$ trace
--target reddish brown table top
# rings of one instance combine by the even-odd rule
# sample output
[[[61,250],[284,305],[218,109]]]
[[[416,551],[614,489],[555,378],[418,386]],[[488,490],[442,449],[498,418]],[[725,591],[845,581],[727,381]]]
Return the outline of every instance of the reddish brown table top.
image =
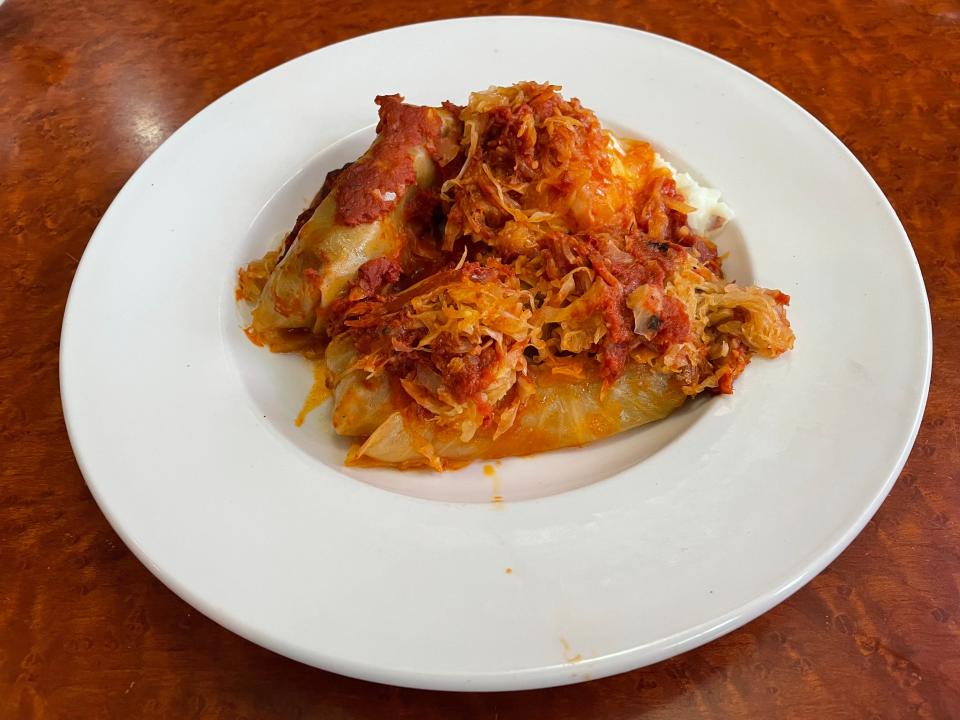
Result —
[[[0,718],[372,718],[376,717],[661,718],[939,718],[960,717],[960,228],[960,5],[948,2],[828,4],[775,0],[753,4],[659,0],[644,2],[462,0],[458,3],[243,0],[202,3],[150,0],[8,0],[0,8],[0,592]],[[103,212],[129,175],[172,131],[218,96],[258,73],[312,49],[369,31],[432,18],[500,12],[568,15],[610,21],[669,35],[726,58],[773,84],[814,113],[858,155],[892,201],[914,243],[930,294],[935,340],[933,381],[926,417],[907,467],[885,504],[852,546],[819,577],[783,604],[738,631],[695,651],[633,673],[555,690],[477,696],[404,690],[343,678],[284,659],[233,635],[191,609],[156,580],[118,540],[87,491],[68,443],[59,403],[57,353],[62,312],[76,262]]]

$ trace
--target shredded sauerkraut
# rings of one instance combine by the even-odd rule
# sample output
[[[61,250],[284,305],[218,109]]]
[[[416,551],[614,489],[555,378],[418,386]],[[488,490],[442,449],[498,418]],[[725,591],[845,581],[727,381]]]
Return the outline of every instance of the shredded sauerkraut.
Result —
[[[554,85],[525,82],[472,94],[465,108],[444,104],[456,136],[460,153],[438,169],[436,182],[405,201],[409,209],[400,250],[389,257],[369,258],[335,302],[317,310],[320,344],[335,338],[339,360],[330,362],[332,382],[366,383],[370,395],[391,400],[377,411],[383,419],[350,456],[356,463],[364,457],[399,457],[400,432],[415,456],[434,468],[444,467],[444,453],[471,442],[490,457],[489,443],[509,433],[536,401],[544,382],[583,382],[623,401],[622,376],[644,368],[688,396],[707,391],[727,394],[754,354],[774,358],[793,347],[794,337],[784,310],[790,298],[779,291],[738,285],[725,279],[716,246],[703,233],[733,216],[717,193],[677,174],[648,143],[612,136],[578,100],[565,100]],[[282,253],[278,250],[241,272],[237,296],[254,304]],[[408,466],[407,460],[383,463]],[[619,431],[612,418],[609,432]]]

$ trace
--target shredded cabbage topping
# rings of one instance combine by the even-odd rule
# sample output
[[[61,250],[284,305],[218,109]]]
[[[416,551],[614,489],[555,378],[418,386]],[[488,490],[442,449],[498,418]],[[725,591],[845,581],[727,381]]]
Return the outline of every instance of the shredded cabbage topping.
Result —
[[[465,108],[444,104],[458,118],[459,154],[438,172],[436,183],[412,200],[404,250],[388,258],[371,258],[327,312],[322,339],[347,337],[357,352],[347,370],[389,383],[397,401],[469,442],[483,429],[497,437],[508,431],[536,390],[534,377],[601,378],[607,391],[629,367],[646,366],[673,377],[686,395],[732,392],[734,381],[756,353],[770,359],[794,347],[794,336],[784,310],[790,298],[779,291],[738,285],[725,279],[715,243],[691,230],[686,215],[697,210],[678,189],[671,166],[663,162],[648,143],[613,137],[578,100],[565,100],[554,85],[526,82],[472,94]],[[238,296],[254,303],[278,257],[275,253],[241,271]]]

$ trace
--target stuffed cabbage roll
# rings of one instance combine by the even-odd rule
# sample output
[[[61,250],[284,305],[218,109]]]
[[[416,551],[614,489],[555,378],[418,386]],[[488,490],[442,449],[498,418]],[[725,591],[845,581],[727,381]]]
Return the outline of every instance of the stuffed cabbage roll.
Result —
[[[390,396],[388,384],[363,385],[363,378],[352,379],[338,399],[334,411],[341,421],[337,430],[366,437],[365,441],[352,448],[347,464],[392,466],[401,468],[430,467],[439,470],[460,465],[475,459],[525,455],[566,447],[583,445],[665,417],[682,404],[687,397],[672,376],[647,367],[633,366],[606,389],[599,377],[577,379],[554,376],[539,369],[531,371],[525,401],[509,408],[508,412],[515,413],[508,428],[500,434],[501,424],[483,426],[466,441],[459,427],[422,412],[419,405],[403,405],[404,399]],[[370,412],[355,412],[361,401]],[[372,430],[370,425],[382,419]]]
[[[324,376],[333,395],[333,431],[356,440],[346,463],[445,470],[476,459],[520,455],[584,444],[663,418],[698,393],[732,393],[734,382],[754,356],[774,358],[793,347],[785,293],[727,282],[716,245],[702,233],[717,229],[733,215],[716,190],[700,187],[690,176],[678,174],[648,143],[614,137],[576,100],[565,101],[555,86],[528,82],[472,94],[466,107],[427,108],[405,105],[398,96],[378,99],[381,118],[376,142],[363,157],[334,177],[298,221],[284,248],[241,271],[239,294],[254,306],[250,335],[277,350],[297,350],[315,357],[324,352]]]
[[[376,98],[381,112],[375,141],[363,156],[338,172],[329,187],[301,217],[281,248],[247,269],[248,279],[252,273],[267,274],[263,287],[246,294],[256,295],[252,315],[252,334],[268,341],[278,338],[277,331],[304,329],[321,332],[325,318],[324,311],[339,295],[369,258],[401,255],[407,242],[405,216],[410,202],[418,190],[430,187],[436,180],[437,163],[448,163],[456,153],[459,140],[459,122],[447,109],[407,105],[396,95]]]
[[[342,305],[333,327],[339,330],[326,349],[326,365],[334,384],[333,427],[341,435],[363,438],[350,453],[348,464],[445,469],[476,459],[528,454],[564,447],[582,445],[664,417],[705,388],[721,389],[742,371],[752,352],[773,357],[792,341],[776,292],[721,283],[684,251],[676,251],[684,268],[673,273],[674,295],[667,296],[653,284],[640,285],[626,300],[631,322],[629,331],[665,348],[659,355],[638,344],[617,372],[576,348],[606,335],[609,285],[594,273],[574,272],[584,286],[573,301],[554,306],[536,299],[548,295],[550,283],[538,286],[532,276],[524,280],[510,267],[496,261],[462,263],[396,293],[382,292]]]

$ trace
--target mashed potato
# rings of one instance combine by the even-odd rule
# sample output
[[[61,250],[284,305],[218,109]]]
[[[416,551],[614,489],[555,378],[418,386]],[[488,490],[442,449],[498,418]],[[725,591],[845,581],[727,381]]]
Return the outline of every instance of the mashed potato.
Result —
[[[735,217],[733,210],[721,200],[721,192],[714,188],[701,186],[688,173],[679,173],[674,166],[657,153],[655,166],[667,168],[673,175],[679,192],[683,195],[687,203],[697,209],[693,213],[688,213],[687,218],[688,224],[693,231],[701,235],[707,235],[720,229],[728,221]]]

